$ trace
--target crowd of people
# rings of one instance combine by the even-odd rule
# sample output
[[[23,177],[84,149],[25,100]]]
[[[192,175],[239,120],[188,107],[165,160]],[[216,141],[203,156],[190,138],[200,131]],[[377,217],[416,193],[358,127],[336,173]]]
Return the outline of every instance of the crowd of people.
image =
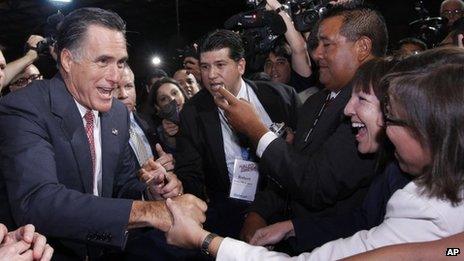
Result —
[[[385,20],[379,11],[356,0],[333,1],[307,35],[296,30],[286,7],[277,0],[266,0],[266,9],[279,15],[287,29],[266,56],[258,74],[248,76],[245,46],[239,34],[222,28],[208,33],[186,53],[182,66],[171,75],[159,69],[147,75],[143,85],[138,89],[128,60],[125,21],[115,12],[92,7],[76,9],[65,16],[58,26],[54,44],[48,50],[54,57],[58,71],[52,79],[44,79],[33,63],[39,58],[37,47],[44,38],[36,34],[29,37],[25,56],[7,63],[0,50],[0,251],[0,260],[218,260],[436,260],[446,259],[446,249],[462,247],[464,242],[464,164],[464,106],[464,3],[460,0],[443,0],[440,15],[447,19],[447,35],[438,46],[428,46],[424,41],[411,37],[402,39],[395,50],[388,50],[389,37]]]

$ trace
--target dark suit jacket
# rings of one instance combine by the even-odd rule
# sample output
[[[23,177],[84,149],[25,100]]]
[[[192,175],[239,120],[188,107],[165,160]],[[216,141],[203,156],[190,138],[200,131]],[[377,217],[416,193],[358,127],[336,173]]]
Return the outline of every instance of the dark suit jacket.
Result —
[[[101,124],[102,158],[102,186],[101,197],[92,196],[92,166],[89,147],[82,119],[74,100],[67,90],[61,77],[57,75],[51,80],[36,81],[27,87],[5,97],[0,101],[0,142],[1,170],[0,183],[7,188],[0,191],[2,218],[9,215],[3,211],[10,209],[15,225],[34,224],[38,232],[45,234],[54,247],[56,256],[66,252],[66,256],[86,256],[90,245],[124,248],[126,238],[126,229],[133,200],[121,198],[139,198],[145,186],[137,180],[134,174],[135,168],[128,141],[128,124],[129,120],[127,110],[123,104],[114,99],[111,111],[100,114]]]
[[[180,116],[180,129],[177,141],[176,168],[176,173],[183,183],[185,191],[191,193],[200,197],[205,198],[205,192],[210,199],[216,196],[228,197],[230,188],[230,182],[227,169],[223,144],[223,140],[218,110],[213,98],[207,90],[203,89],[185,104]],[[265,109],[273,122],[285,122],[287,126],[294,127],[296,124],[296,114],[299,101],[295,91],[288,86],[269,82],[256,82],[246,81],[256,94]]]
[[[360,206],[374,172],[374,164],[373,155],[361,155],[358,151],[350,120],[344,116],[343,111],[351,95],[351,86],[346,86],[322,113],[311,135],[306,142],[305,139],[325,101],[329,91],[324,90],[310,97],[301,108],[293,146],[287,144],[283,139],[275,139],[265,150],[260,162],[260,167],[266,171],[282,188],[281,190],[273,189],[258,194],[250,211],[256,212],[268,220],[272,220],[273,216],[282,219],[312,215],[342,214]]]
[[[368,230],[379,225],[383,222],[385,216],[387,203],[393,194],[399,189],[401,189],[411,181],[411,177],[400,170],[396,162],[392,162],[382,172],[375,176],[371,184],[361,207],[354,210],[344,215],[338,215],[334,216],[299,218],[292,220],[295,232],[298,252],[306,252],[322,245],[327,242],[341,238],[348,237],[361,230]]]

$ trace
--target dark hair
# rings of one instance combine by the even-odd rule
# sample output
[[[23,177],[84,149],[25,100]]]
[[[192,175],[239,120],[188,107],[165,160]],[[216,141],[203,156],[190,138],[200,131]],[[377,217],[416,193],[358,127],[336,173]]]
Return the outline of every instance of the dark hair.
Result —
[[[371,87],[373,91],[375,96],[380,100],[382,99],[386,91],[387,86],[380,84],[382,79],[396,64],[399,60],[392,59],[374,58],[364,63],[359,67],[352,80],[352,86],[355,91],[361,91],[365,93],[371,93]]]
[[[427,50],[427,46],[424,42],[417,38],[413,37],[402,38],[398,43],[398,48],[405,44],[413,44],[417,46],[423,51]]]
[[[429,148],[432,162],[417,180],[417,184],[422,187],[425,194],[450,201],[454,204],[458,204],[462,199],[461,191],[464,181],[464,126],[464,84],[464,66],[460,64],[451,64],[437,67],[428,71],[423,70],[419,72],[415,71],[399,74],[391,79],[388,93],[401,115],[406,121],[409,127],[419,140],[423,146]]]
[[[284,40],[281,40],[277,42],[270,52],[271,53],[272,53],[276,56],[283,57],[289,62],[291,63],[292,51],[288,43]]]
[[[448,64],[452,64],[457,63],[464,64],[464,49],[462,48],[450,46],[435,48],[427,50],[418,54],[406,57],[397,63],[392,70],[392,72],[400,72],[418,70],[428,70],[431,68],[442,66]]]
[[[98,8],[92,8],[81,8],[73,11],[67,15],[58,27],[56,38],[55,49],[58,59],[58,64],[60,61],[60,53],[65,48],[71,51],[77,51],[82,43],[89,26],[92,25],[98,25],[110,29],[121,32],[125,35],[126,29],[126,25],[123,19],[119,15],[114,12]]]
[[[164,70],[157,68],[155,68],[148,73],[146,77],[146,83],[150,83],[148,82],[153,78],[161,78],[168,77],[168,75]]]
[[[157,81],[153,84],[148,95],[148,99],[147,100],[148,104],[151,108],[155,108],[155,105],[157,105],[157,97],[159,88],[164,84],[169,83],[176,85],[186,101],[188,100],[188,96],[178,82],[172,78],[168,77],[163,77]]]
[[[347,3],[336,4],[325,13],[321,17],[320,21],[333,17],[339,16],[343,17],[343,23],[340,29],[340,34],[347,38],[350,41],[355,41],[364,36],[369,38],[372,42],[372,54],[379,57],[384,56],[386,52],[388,41],[388,34],[384,18],[379,12],[368,6],[363,4],[346,2]]]
[[[225,48],[229,48],[229,56],[232,60],[237,61],[245,57],[245,52],[242,41],[239,35],[233,31],[221,29],[222,30],[217,30],[207,35],[203,40],[200,45],[199,52],[201,54],[205,52],[213,51],[218,50]]]

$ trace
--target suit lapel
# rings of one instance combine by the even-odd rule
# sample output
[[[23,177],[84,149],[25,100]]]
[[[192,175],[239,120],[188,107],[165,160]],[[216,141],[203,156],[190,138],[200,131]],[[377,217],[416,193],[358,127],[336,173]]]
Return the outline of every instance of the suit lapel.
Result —
[[[102,145],[101,143],[102,155],[102,188],[101,195],[104,197],[112,197],[113,184],[115,169],[118,160],[119,150],[119,136],[124,134],[119,132],[123,131],[116,128],[117,125],[114,122],[114,118],[119,116],[114,114],[111,109],[109,112],[104,113],[100,113],[101,127],[101,137]]]
[[[273,122],[284,122],[285,118],[284,111],[281,107],[281,104],[277,104],[276,101],[280,101],[280,99],[276,99],[276,93],[272,92],[271,88],[258,88],[258,87],[254,82],[247,80],[244,81],[252,88],[262,105]]]
[[[55,88],[50,88],[50,100],[52,113],[61,120],[61,127],[64,133],[71,145],[75,160],[79,169],[78,171],[84,188],[84,192],[92,194],[93,178],[92,160],[91,159],[89,145],[83,124],[83,122],[76,104],[71,95],[66,88],[61,76],[57,75],[51,80],[57,82],[52,84]]]
[[[317,124],[314,128],[313,132],[309,140],[305,144],[303,148],[307,147],[310,144],[315,140],[328,135],[331,130],[332,126],[339,126],[336,123],[341,121],[344,116],[343,111],[350,97],[351,93],[351,85],[350,85],[343,88],[337,96],[323,112],[320,117]],[[319,108],[320,109],[326,100],[324,100],[321,104]],[[327,97],[325,94],[324,99]],[[327,90],[327,95],[329,93]]]
[[[226,162],[223,141],[222,131],[220,122],[218,109],[211,95],[207,95],[205,100],[201,103],[203,106],[199,112],[199,116],[204,128],[205,134],[205,139],[211,150],[218,169],[220,173],[223,173],[223,175],[218,175],[218,179],[226,186],[230,186],[230,181],[228,176],[228,172]]]

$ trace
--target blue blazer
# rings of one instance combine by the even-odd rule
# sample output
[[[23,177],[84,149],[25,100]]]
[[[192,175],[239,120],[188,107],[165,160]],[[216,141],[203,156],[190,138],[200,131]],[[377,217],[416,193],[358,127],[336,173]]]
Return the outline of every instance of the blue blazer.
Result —
[[[0,101],[0,160],[1,164],[0,187],[0,218],[9,222],[10,228],[31,223],[35,225],[37,230],[47,236],[58,256],[61,250],[81,257],[88,254],[88,246],[111,246],[123,248],[125,244],[127,235],[126,229],[133,199],[139,197],[145,186],[137,180],[135,173],[136,169],[128,140],[129,119],[127,110],[123,104],[114,99],[111,111],[100,114],[101,123],[102,159],[102,188],[100,197],[92,196],[92,167],[89,147],[81,116],[73,98],[67,89],[61,76],[57,75],[51,80],[36,81],[26,88],[6,96]]]

